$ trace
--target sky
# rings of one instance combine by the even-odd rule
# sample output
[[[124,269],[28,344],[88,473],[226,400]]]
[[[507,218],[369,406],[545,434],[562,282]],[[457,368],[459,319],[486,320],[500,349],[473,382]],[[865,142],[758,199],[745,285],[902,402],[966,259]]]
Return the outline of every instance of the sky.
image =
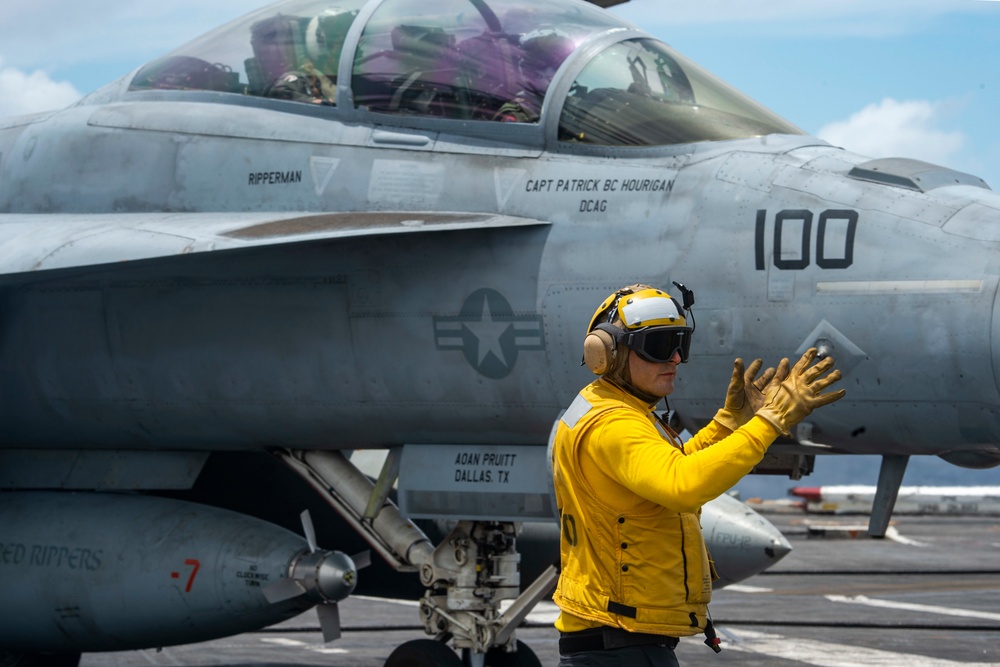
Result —
[[[1000,113],[1000,0],[655,0],[632,0],[612,11],[665,41],[696,62],[805,131],[850,150],[873,157],[911,157],[975,174],[1000,191],[1000,135],[995,126]],[[9,0],[0,3],[0,117],[61,108],[158,56],[224,22],[268,3],[253,0]],[[962,483],[953,478],[959,470],[936,460],[915,464],[903,483]],[[840,483],[838,475],[857,479],[856,466],[845,460],[812,477],[811,483]],[[967,483],[1000,483],[1000,469],[978,472],[980,480]],[[754,490],[754,495],[781,495],[790,480],[767,482],[772,494]],[[878,469],[866,463],[871,479],[858,481],[875,483]]]

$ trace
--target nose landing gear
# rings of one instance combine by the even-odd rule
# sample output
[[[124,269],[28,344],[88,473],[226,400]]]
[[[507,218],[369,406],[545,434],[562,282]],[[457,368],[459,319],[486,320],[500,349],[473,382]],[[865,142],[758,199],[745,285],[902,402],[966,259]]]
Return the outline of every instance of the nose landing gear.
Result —
[[[543,595],[549,591],[555,580],[555,568],[550,568],[520,596],[520,556],[515,547],[517,527],[513,522],[460,521],[436,549],[432,559],[421,566],[421,581],[429,589],[421,600],[420,613],[426,631],[440,639],[451,638],[454,645],[463,655],[462,664],[472,667],[541,666],[537,658],[528,646],[514,638],[514,630]],[[505,613],[501,613],[501,602],[514,600]]]
[[[392,458],[388,461],[375,485],[339,451],[276,452],[315,489],[348,521],[388,563],[400,571],[418,571],[426,592],[420,603],[420,616],[426,632],[435,638],[416,640],[402,644],[389,656],[385,667],[540,667],[540,662],[528,646],[516,639],[513,633],[537,603],[552,590],[558,577],[557,567],[551,566],[524,590],[520,591],[520,556],[515,546],[520,524],[510,521],[484,520],[460,520],[437,547],[387,499],[392,483]],[[501,602],[510,602],[502,612]]]

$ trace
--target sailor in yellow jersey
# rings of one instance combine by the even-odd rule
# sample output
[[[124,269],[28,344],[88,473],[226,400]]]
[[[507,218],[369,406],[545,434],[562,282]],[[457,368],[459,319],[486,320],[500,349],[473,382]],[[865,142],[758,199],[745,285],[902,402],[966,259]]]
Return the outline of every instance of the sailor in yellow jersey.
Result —
[[[841,377],[829,357],[814,364],[816,349],[809,350],[791,369],[787,359],[759,376],[762,360],[755,360],[747,370],[738,358],[724,404],[711,422],[685,443],[653,412],[658,402],[673,392],[679,364],[687,362],[693,328],[687,324],[694,295],[676,282],[684,297],[684,307],[664,291],[638,284],[618,290],[601,304],[590,322],[584,344],[584,363],[601,378],[584,388],[558,421],[551,445],[555,488],[561,526],[561,571],[554,599],[561,611],[555,627],[560,631],[560,667],[584,665],[677,665],[674,649],[679,637],[705,633],[710,647],[720,650],[707,611],[715,574],[700,528],[701,505],[730,489],[760,461],[771,443],[817,408],[840,399],[845,391],[822,392]]]

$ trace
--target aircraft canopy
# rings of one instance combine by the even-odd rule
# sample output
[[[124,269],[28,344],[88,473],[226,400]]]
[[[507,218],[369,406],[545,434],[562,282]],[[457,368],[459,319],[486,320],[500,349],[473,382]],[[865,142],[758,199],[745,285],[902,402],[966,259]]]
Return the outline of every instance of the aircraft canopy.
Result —
[[[141,68],[131,82],[130,91],[164,90],[211,91],[387,114],[468,121],[542,123],[544,113],[559,113],[559,141],[582,144],[648,146],[755,136],[800,131],[652,38],[635,38],[637,31],[611,14],[581,0],[371,0],[286,0],[234,21]],[[574,77],[563,99],[546,101],[547,94],[565,77]],[[616,42],[610,35],[629,31],[634,38]],[[588,48],[593,42],[610,43],[602,49]]]

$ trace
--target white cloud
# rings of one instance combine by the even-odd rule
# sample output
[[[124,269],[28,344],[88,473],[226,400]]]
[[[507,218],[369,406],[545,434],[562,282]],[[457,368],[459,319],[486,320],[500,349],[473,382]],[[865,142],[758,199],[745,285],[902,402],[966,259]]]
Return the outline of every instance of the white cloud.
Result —
[[[833,144],[863,155],[874,157],[908,157],[948,166],[965,144],[965,135],[959,131],[949,131],[938,128],[947,105],[923,100],[898,101],[891,98],[886,98],[876,104],[871,104],[842,121],[833,122],[820,129],[817,136]]]
[[[81,95],[70,83],[54,81],[42,71],[35,71],[28,73],[12,67],[5,66],[4,61],[0,57],[0,117],[44,111],[63,108],[79,100]]]
[[[611,10],[615,13],[653,32],[683,25],[710,25],[717,29],[727,26],[731,29],[747,30],[747,24],[753,24],[753,31],[769,34],[812,35],[819,34],[881,36],[903,34],[918,26],[925,26],[948,14],[976,14],[995,15],[988,3],[958,3],[953,0],[880,0],[874,3],[869,0],[839,0],[835,3],[816,0],[773,0],[765,3],[742,0],[671,0],[670,4],[659,0],[632,0]]]

